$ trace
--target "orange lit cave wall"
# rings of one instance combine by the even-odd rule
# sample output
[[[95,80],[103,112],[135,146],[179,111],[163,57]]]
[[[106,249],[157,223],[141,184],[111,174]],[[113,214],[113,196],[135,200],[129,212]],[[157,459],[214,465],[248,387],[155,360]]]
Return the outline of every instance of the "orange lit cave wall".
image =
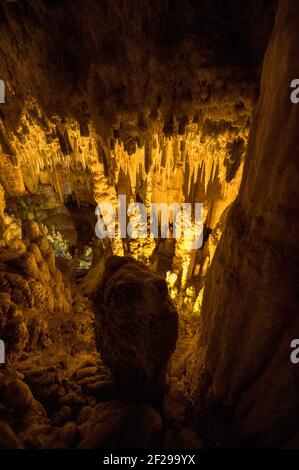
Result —
[[[228,94],[226,107],[219,104],[206,112],[202,110],[195,116],[186,116],[184,128],[174,117],[172,135],[165,135],[164,123],[162,115],[155,121],[151,121],[142,141],[129,150],[122,139],[122,122],[113,132],[114,138],[108,147],[96,132],[92,122],[88,122],[88,136],[81,135],[79,123],[73,119],[63,124],[63,134],[68,143],[68,148],[64,147],[55,125],[50,119],[47,124],[52,131],[49,138],[48,132],[35,121],[29,113],[26,117],[27,134],[22,123],[15,135],[7,128],[5,138],[10,139],[13,156],[2,152],[1,157],[1,182],[7,197],[11,199],[10,206],[14,207],[13,199],[30,193],[38,198],[47,195],[45,203],[41,202],[39,212],[46,211],[49,200],[65,200],[70,196],[80,206],[88,205],[95,210],[96,203],[104,201],[111,202],[117,207],[117,194],[126,194],[128,202],[141,200],[149,207],[151,202],[179,203],[186,202],[204,202],[204,224],[212,232],[204,248],[197,253],[191,252],[180,243],[168,245],[164,242],[158,247],[154,240],[144,239],[130,240],[127,247],[131,255],[147,263],[154,263],[164,275],[169,272],[169,277],[178,276],[176,290],[185,289],[193,273],[205,275],[221,233],[226,209],[236,197],[241,179],[247,142],[252,106],[252,100],[245,96],[246,92],[237,87],[235,99]],[[116,240],[113,244],[113,251],[118,254],[124,254],[122,243]],[[174,265],[161,259],[167,250],[174,259]],[[70,228],[65,228],[67,238],[74,239]],[[59,209],[63,216],[67,215],[63,209]],[[222,90],[221,95],[225,96],[227,91]],[[59,207],[59,202],[55,202],[55,207]],[[36,104],[36,112],[40,112]],[[57,193],[57,199],[52,192]]]
[[[290,343],[298,334],[298,270],[299,262],[298,239],[298,178],[299,174],[298,157],[298,138],[299,108],[290,103],[290,83],[299,73],[298,61],[294,60],[297,55],[299,11],[298,4],[290,0],[281,1],[278,9],[274,31],[265,56],[261,84],[261,93],[251,129],[247,157],[240,191],[227,216],[227,222],[208,274],[197,336],[186,363],[190,389],[194,402],[194,422],[210,438],[210,445],[228,446],[298,448],[298,369],[290,360]]]

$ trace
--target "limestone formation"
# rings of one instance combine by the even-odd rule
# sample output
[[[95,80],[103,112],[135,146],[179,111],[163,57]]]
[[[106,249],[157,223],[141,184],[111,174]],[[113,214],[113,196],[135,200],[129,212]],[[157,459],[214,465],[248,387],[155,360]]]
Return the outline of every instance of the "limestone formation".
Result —
[[[298,448],[298,350],[292,350],[299,333],[298,164],[299,87],[295,88],[299,75],[298,56],[299,6],[297,0],[102,0],[50,0],[9,0],[0,2],[0,83],[5,89],[5,101],[0,103],[0,448],[25,449],[152,449],[180,449],[260,447],[273,448]],[[185,232],[176,238],[173,205],[202,203],[202,246],[195,248],[190,245],[195,224],[193,210],[191,226],[180,220]],[[162,204],[169,209],[167,239],[161,228],[154,234],[151,217],[152,204]],[[115,231],[100,239],[95,228],[99,219]],[[111,203],[115,218],[107,221],[101,203]],[[126,196],[125,217],[119,213],[119,195]],[[136,203],[143,204],[147,220],[142,219]],[[138,230],[145,227],[146,237]]]
[[[80,427],[80,432],[83,439],[78,447],[80,448],[105,449],[140,449],[149,448],[158,442],[161,431],[162,423],[160,415],[148,404],[129,403],[117,401],[102,403],[98,404],[88,418]]]
[[[288,0],[280,3],[274,31],[264,61],[260,97],[252,126],[246,167],[239,195],[229,213],[225,229],[206,282],[198,337],[192,351],[192,366],[189,359],[188,373],[198,421],[210,434],[212,443],[220,439],[223,445],[245,445],[273,447],[282,445],[296,433],[297,424],[293,418],[298,411],[298,369],[290,361],[290,339],[298,336],[298,277],[299,255],[297,239],[298,215],[298,138],[299,108],[291,106],[289,90],[290,78],[299,74],[298,62],[293,60],[297,50],[299,13],[298,4]],[[224,431],[221,413],[229,417],[229,431]],[[281,126],[282,121],[288,125]]]
[[[122,395],[127,398],[154,402],[161,398],[165,387],[166,376],[170,358],[175,349],[178,333],[178,320],[177,313],[169,296],[166,282],[139,262],[131,258],[113,256],[108,259],[98,291],[95,295],[95,321],[97,346],[105,363],[111,370],[121,390]]]

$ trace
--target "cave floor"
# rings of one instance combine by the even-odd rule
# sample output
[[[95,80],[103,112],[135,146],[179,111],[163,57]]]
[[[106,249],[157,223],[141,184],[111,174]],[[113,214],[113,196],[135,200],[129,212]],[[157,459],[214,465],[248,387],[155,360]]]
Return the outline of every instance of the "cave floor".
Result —
[[[99,448],[103,447],[146,448],[153,446],[157,448],[202,448],[202,442],[195,432],[187,426],[192,408],[184,382],[176,377],[184,373],[184,355],[193,337],[193,328],[186,316],[180,323],[180,335],[171,365],[167,389],[163,403],[153,405],[144,403],[129,403],[122,398],[110,372],[103,363],[94,343],[92,324],[92,314],[89,301],[80,292],[80,288],[74,285],[72,289],[78,289],[74,298],[74,309],[63,322],[57,320],[56,338],[52,319],[51,337],[43,340],[42,348],[37,342],[35,351],[23,352],[15,366],[0,372],[9,394],[9,406],[2,409],[2,418],[9,419],[15,436],[14,446],[36,449],[63,448]],[[127,438],[123,441],[124,427]]]

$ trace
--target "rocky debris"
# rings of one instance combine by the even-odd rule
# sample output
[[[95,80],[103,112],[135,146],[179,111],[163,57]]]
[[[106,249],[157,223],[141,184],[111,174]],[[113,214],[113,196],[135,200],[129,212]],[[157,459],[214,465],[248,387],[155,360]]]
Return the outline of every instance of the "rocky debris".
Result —
[[[81,404],[82,406],[83,400],[83,398],[80,393],[72,392],[70,392],[66,394],[59,399],[59,406],[69,406],[72,408],[79,408]]]
[[[10,258],[21,274],[0,270],[0,303],[4,320],[16,317],[16,337],[10,372],[3,371],[0,389],[0,418],[3,422],[3,445],[36,449],[52,448],[101,447],[110,444],[116,446],[146,447],[161,440],[162,418],[149,404],[128,403],[120,400],[124,397],[132,399],[154,401],[161,397],[165,387],[167,366],[177,338],[177,314],[168,296],[166,283],[140,263],[124,258],[119,269],[115,269],[120,258],[113,258],[103,283],[107,314],[115,305],[115,298],[120,294],[115,312],[120,314],[120,330],[126,333],[120,343],[116,343],[108,321],[107,331],[112,334],[113,344],[120,344],[122,349],[109,360],[104,361],[95,350],[91,325],[92,314],[90,305],[80,292],[74,293],[72,319],[55,298],[63,291],[66,299],[70,298],[64,285],[64,277],[56,267],[53,251],[41,234],[39,225],[30,219],[23,227],[26,251]],[[119,362],[128,344],[136,356],[134,361],[119,369]],[[128,314],[131,319],[129,330],[121,326],[128,323],[121,314]],[[129,291],[128,305],[121,301]],[[67,346],[66,350],[56,347],[64,341]],[[124,272],[127,282],[120,282]],[[131,296],[137,286],[139,294]],[[147,305],[147,298],[151,298],[152,306]],[[144,282],[139,278],[142,272]],[[111,295],[115,287],[116,293]]]
[[[106,269],[99,289],[95,296],[96,315],[95,320],[97,345],[104,363],[108,366],[114,376],[123,396],[130,399],[155,401],[161,397],[164,391],[169,360],[175,348],[178,334],[178,317],[175,309],[168,295],[166,282],[161,278],[149,270],[141,263],[131,258],[113,256],[106,262]]]
[[[154,410],[152,406],[148,404],[141,404],[118,401],[112,401],[98,404],[92,411],[87,409],[80,415],[80,422],[84,421],[79,427],[81,437],[81,441],[78,447],[92,449],[98,448],[121,449],[142,449],[150,447],[159,442],[162,425],[162,419],[158,412]]]

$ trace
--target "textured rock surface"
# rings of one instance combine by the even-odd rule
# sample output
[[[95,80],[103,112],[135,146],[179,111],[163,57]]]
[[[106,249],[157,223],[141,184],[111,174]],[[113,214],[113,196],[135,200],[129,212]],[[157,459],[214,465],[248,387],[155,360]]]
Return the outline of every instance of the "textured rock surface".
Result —
[[[202,427],[209,429],[211,441],[223,445],[239,444],[267,446],[280,446],[299,430],[296,418],[298,414],[298,369],[290,361],[290,341],[298,336],[298,270],[299,262],[298,239],[299,214],[298,179],[299,175],[298,156],[299,108],[290,103],[290,82],[299,75],[297,56],[299,9],[297,2],[287,0],[280,2],[274,33],[266,54],[262,77],[261,94],[251,130],[247,162],[239,195],[229,213],[225,230],[210,270],[206,285],[198,337],[193,352],[193,363],[189,368],[189,377],[197,416]],[[232,427],[225,427],[224,417],[230,418]]]
[[[281,0],[274,34],[265,59],[259,104],[251,121],[259,89],[260,66],[271,27],[276,0],[235,0],[145,0],[73,1],[23,0],[0,3],[0,79],[5,81],[6,103],[0,106],[0,337],[6,344],[6,364],[0,368],[0,447],[53,448],[145,448],[202,448],[203,444],[214,447],[237,446],[293,447],[298,444],[298,371],[289,361],[290,340],[298,336],[298,189],[298,109],[289,100],[290,81],[299,75],[297,53],[299,14],[295,0]],[[148,211],[151,202],[204,202],[204,246],[191,251],[182,239],[115,239],[106,244],[94,239],[94,206],[102,200],[117,205],[117,194],[125,194],[128,202],[143,201]],[[93,249],[92,266],[87,275],[76,252],[88,244]],[[95,291],[111,253],[133,257],[146,265],[128,258],[110,258],[93,306],[87,296]],[[170,358],[175,346],[179,329],[179,340],[172,358],[171,381],[166,378]],[[96,320],[98,355],[92,325],[95,312]],[[57,231],[51,239],[40,223]],[[220,241],[211,271],[209,267]],[[148,268],[162,274],[163,280]]]
[[[22,448],[22,447],[10,426],[9,426],[7,422],[0,420],[0,448],[3,449],[18,449]]]
[[[79,427],[81,436],[83,439],[78,447],[81,448],[124,449],[140,449],[149,448],[157,443],[162,426],[162,421],[160,415],[148,404],[140,404],[117,401],[98,404],[85,422]]]
[[[116,193],[126,194],[129,201],[141,200],[148,205],[151,201],[176,202],[204,202],[204,224],[214,230],[223,212],[236,197],[242,173],[252,110],[256,99],[259,67],[271,28],[275,1],[244,0],[241,9],[236,0],[223,4],[217,0],[195,2],[190,0],[163,1],[135,0],[101,2],[78,0],[75,4],[69,0],[61,4],[44,0],[1,3],[0,48],[5,59],[0,60],[0,75],[6,86],[6,104],[0,108],[0,181],[9,197],[40,193],[40,186],[51,185],[61,200],[70,198],[82,206],[105,200],[117,205]],[[194,291],[188,300],[194,303],[199,293],[199,285],[192,279],[193,275],[204,277],[219,238],[207,239],[205,252],[196,256],[179,243],[168,267],[178,277],[173,295],[181,309],[193,310],[185,305],[187,282],[191,283]],[[153,240],[129,240],[124,248],[121,240],[113,242],[113,252],[118,255],[128,254],[149,265],[156,246]],[[76,236],[65,212],[50,219],[59,225],[72,244]],[[156,263],[160,265],[160,253],[158,249]],[[75,38],[82,38],[79,47]]]
[[[95,315],[96,337],[97,346],[105,363],[111,370],[125,397],[140,400],[147,400],[154,401],[160,398],[164,390],[167,370],[170,358],[175,348],[178,335],[178,318],[177,313],[169,296],[166,282],[139,262],[131,258],[113,256],[108,259],[101,283],[95,298]]]

